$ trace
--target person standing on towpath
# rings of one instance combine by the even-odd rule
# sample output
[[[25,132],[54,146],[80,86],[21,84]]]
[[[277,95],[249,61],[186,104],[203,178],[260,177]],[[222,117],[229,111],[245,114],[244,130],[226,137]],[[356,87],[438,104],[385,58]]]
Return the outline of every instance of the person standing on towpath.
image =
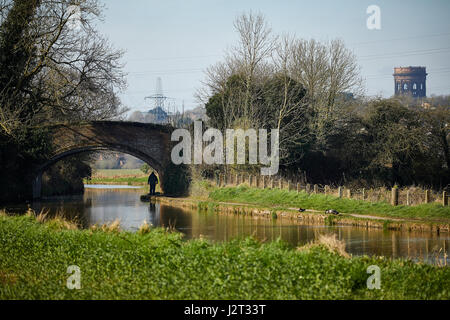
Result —
[[[156,184],[158,184],[158,179],[154,172],[152,172],[149,177],[148,179],[148,183],[150,186],[150,195],[154,195],[156,194],[155,192]]]

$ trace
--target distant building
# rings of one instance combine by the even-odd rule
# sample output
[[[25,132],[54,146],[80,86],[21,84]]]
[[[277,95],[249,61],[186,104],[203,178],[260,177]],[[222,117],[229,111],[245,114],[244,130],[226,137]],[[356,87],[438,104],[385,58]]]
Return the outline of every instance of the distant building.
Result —
[[[148,122],[158,124],[162,124],[167,122],[168,120],[168,113],[165,111],[160,107],[157,107],[153,109],[148,111],[147,113],[144,113],[144,115],[147,121],[145,122]]]
[[[354,94],[350,92],[341,92],[338,94],[338,98],[343,99],[345,101],[355,100]]]
[[[394,68],[395,91],[395,95],[410,95],[415,98],[422,98],[426,97],[426,78],[428,74],[426,72],[426,67],[414,67],[411,66],[407,67],[400,67]]]

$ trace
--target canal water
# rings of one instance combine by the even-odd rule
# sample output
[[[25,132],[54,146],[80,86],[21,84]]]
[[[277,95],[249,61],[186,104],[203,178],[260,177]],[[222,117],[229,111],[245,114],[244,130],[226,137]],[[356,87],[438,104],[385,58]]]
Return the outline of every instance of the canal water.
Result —
[[[173,227],[184,234],[186,239],[202,237],[214,241],[223,241],[250,236],[254,237],[261,241],[272,241],[280,238],[294,247],[303,245],[314,240],[320,233],[334,233],[346,243],[346,251],[354,255],[373,255],[397,258],[408,258],[429,263],[450,265],[449,251],[450,241],[450,234],[420,233],[393,231],[346,226],[307,225],[288,219],[264,219],[247,216],[210,213],[170,206],[158,203],[151,204],[140,201],[140,196],[146,193],[146,189],[124,186],[112,186],[93,185],[87,186],[83,196],[64,197],[47,200],[33,204],[33,208],[38,212],[42,209],[47,209],[54,213],[61,213],[69,217],[77,217],[84,227],[109,223],[120,219],[121,228],[130,231],[137,231],[144,222],[160,227]],[[8,209],[11,211],[23,209],[18,207]]]

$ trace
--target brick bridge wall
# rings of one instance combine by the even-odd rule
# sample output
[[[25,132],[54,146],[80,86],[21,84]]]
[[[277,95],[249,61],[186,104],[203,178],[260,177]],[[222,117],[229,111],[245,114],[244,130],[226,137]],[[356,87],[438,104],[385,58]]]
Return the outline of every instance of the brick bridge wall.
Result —
[[[160,177],[160,181],[164,179],[164,169],[170,161],[171,143],[170,139],[173,128],[169,126],[161,125],[114,121],[96,121],[87,123],[66,125],[62,124],[49,127],[50,137],[54,150],[51,156],[47,161],[36,166],[35,171],[35,177],[33,183],[33,198],[41,198],[41,189],[42,173],[50,166],[60,160],[71,155],[83,152],[101,150],[107,150],[125,153],[132,155],[144,161],[157,171]]]

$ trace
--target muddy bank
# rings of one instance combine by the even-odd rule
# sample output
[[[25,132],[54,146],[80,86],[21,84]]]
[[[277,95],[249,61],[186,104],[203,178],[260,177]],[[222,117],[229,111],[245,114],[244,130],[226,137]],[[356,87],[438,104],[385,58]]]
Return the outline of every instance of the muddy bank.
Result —
[[[294,208],[286,209],[257,207],[253,205],[249,205],[236,203],[226,203],[185,198],[156,197],[163,203],[184,208],[207,210],[220,214],[247,215],[264,219],[287,219],[299,221],[305,224],[318,224],[352,226],[399,231],[429,232],[436,233],[450,233],[450,225],[444,223],[432,222],[414,221],[402,219],[391,219],[377,216],[373,216],[350,214],[330,215],[312,210],[308,210],[301,212]]]

